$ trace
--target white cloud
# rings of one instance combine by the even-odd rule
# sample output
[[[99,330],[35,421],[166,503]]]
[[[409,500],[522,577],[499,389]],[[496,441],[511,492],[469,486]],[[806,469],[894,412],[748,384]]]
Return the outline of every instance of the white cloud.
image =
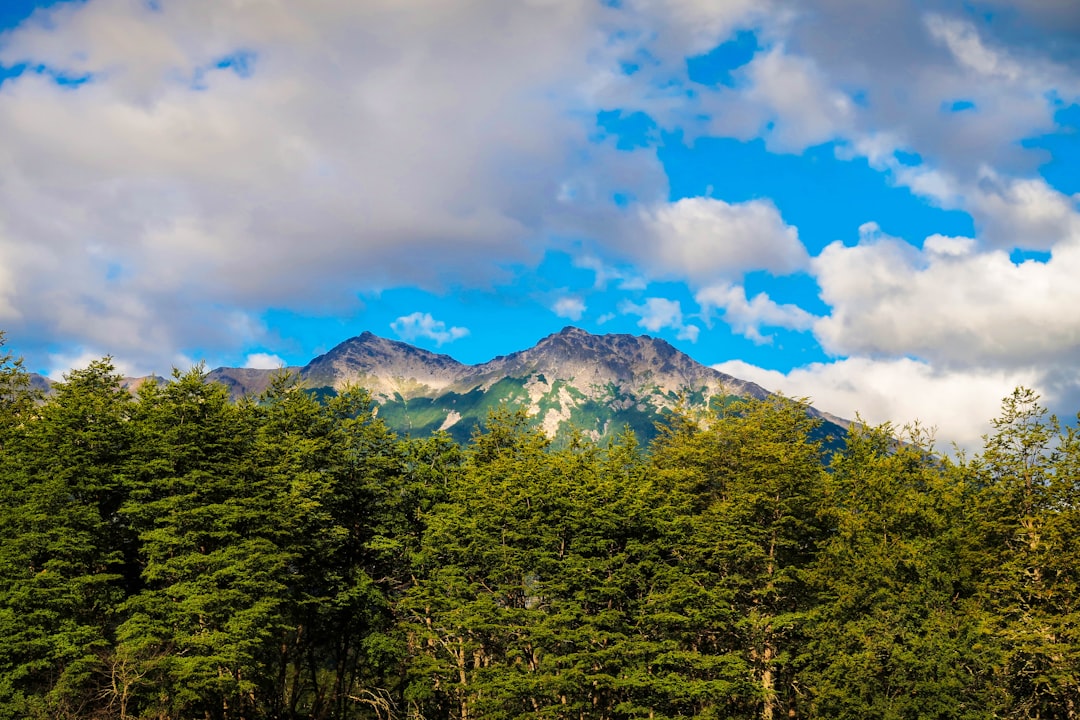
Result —
[[[898,162],[895,149],[877,154],[870,162],[879,169],[889,172],[897,184],[910,188],[912,192],[943,208],[966,210],[975,219],[980,241],[992,247],[1007,249],[1017,248],[1047,250],[1059,244],[1080,242],[1080,214],[1077,196],[1070,197],[1053,188],[1042,178],[1017,178],[1004,176],[988,166],[980,167],[976,176],[970,181],[963,181],[945,172],[922,165],[908,166]]]
[[[960,65],[973,71],[981,76],[1015,82],[1023,76],[1024,72],[1020,64],[1014,61],[1005,54],[987,46],[971,23],[930,12],[923,18],[931,37],[945,45],[950,51]]]
[[[822,299],[832,307],[831,314],[815,322],[814,332],[826,350],[837,355],[912,356],[954,367],[996,366],[1021,367],[1036,363],[1050,364],[1080,354],[1080,315],[1070,310],[1080,305],[1080,244],[1058,246],[1048,262],[1013,263],[1006,252],[998,250],[980,252],[972,239],[931,237],[922,251],[903,241],[880,234],[873,224],[864,227],[863,237],[855,248],[833,242],[812,263],[812,270],[820,286]]]
[[[265,353],[254,353],[247,355],[243,367],[255,369],[280,369],[286,367],[287,363],[277,355]]]
[[[761,327],[777,327],[801,331],[812,329],[815,317],[798,306],[790,304],[777,304],[765,293],[759,293],[749,300],[743,285],[719,284],[704,288],[695,295],[695,300],[701,305],[703,314],[708,318],[712,311],[718,309],[724,311],[724,320],[736,332],[759,344],[771,342],[772,338],[761,333]]]
[[[636,315],[640,317],[638,325],[652,332],[658,332],[663,329],[668,328],[676,330],[678,339],[696,343],[701,329],[694,325],[685,324],[680,301],[663,298],[651,297],[639,304],[628,301],[621,302],[618,310],[623,314]]]
[[[633,250],[640,262],[656,276],[684,279],[700,285],[721,279],[741,277],[746,271],[763,269],[780,275],[794,272],[806,266],[808,258],[805,248],[799,240],[797,230],[784,222],[774,204],[765,200],[754,200],[742,203],[728,203],[714,198],[694,197],[641,210],[641,220],[646,230],[638,247]]]
[[[613,232],[607,209],[614,188],[647,199],[665,192],[663,175],[654,154],[622,152],[588,139],[597,106],[588,88],[598,74],[618,70],[618,58],[605,53],[615,9],[569,0],[533,3],[478,2],[448,5],[434,0],[393,0],[253,3],[186,0],[152,9],[137,0],[98,0],[55,5],[1,38],[0,61],[93,78],[78,87],[63,87],[31,70],[0,85],[0,154],[6,173],[0,189],[0,312],[7,328],[25,344],[65,342],[103,348],[157,365],[181,348],[196,346],[219,352],[267,340],[256,318],[267,304],[301,312],[342,313],[354,306],[357,293],[404,285],[430,287],[485,284],[505,275],[508,264],[538,261],[541,238],[554,227],[606,240]],[[240,50],[250,53],[248,73],[217,65]],[[556,200],[564,180],[582,189],[578,201],[567,207]],[[228,326],[242,316],[253,334],[234,334]]]
[[[970,193],[969,207],[983,228],[979,238],[996,247],[1010,249],[1014,247],[1047,250],[1064,243],[1080,243],[1080,213],[1077,209],[1077,197],[1069,197],[1051,187],[1041,178],[1006,178],[989,168],[983,168],[976,184]]]
[[[84,349],[78,352],[69,354],[64,353],[50,354],[48,358],[49,368],[45,374],[54,381],[63,381],[66,375],[72,371],[86,369],[92,362],[105,359],[106,354]],[[148,374],[122,361],[112,358],[111,362],[117,374],[127,377],[134,377]]]
[[[685,325],[677,332],[677,339],[686,340],[692,343],[696,343],[699,337],[700,331],[700,327],[693,325]]]
[[[434,341],[439,345],[459,339],[468,335],[469,329],[462,327],[447,327],[445,322],[434,319],[430,313],[415,312],[408,315],[397,318],[390,326],[398,336],[407,341],[412,341],[422,338],[426,338]]]
[[[631,9],[641,14],[649,29],[658,36],[659,50],[661,54],[693,55],[707,52],[726,39],[736,29],[751,26],[761,17],[775,11],[773,3],[767,0],[727,0],[723,2],[714,2],[710,0],[630,0],[627,4]]]
[[[576,321],[580,320],[587,308],[584,302],[580,297],[572,296],[565,296],[558,299],[553,306],[552,310],[557,316],[567,318]]]
[[[1031,221],[1018,228],[1011,222],[1024,214],[1018,207],[1009,208],[1010,219],[1001,226],[998,204],[1015,205],[1013,182],[1018,178],[1034,178],[1041,151],[1027,149],[1021,141],[1056,130],[1056,111],[1080,100],[1080,77],[1074,68],[1053,58],[1055,46],[1009,45],[1008,29],[1015,18],[1032,17],[1030,4],[1009,7],[993,25],[973,20],[974,11],[926,13],[902,0],[887,0],[859,5],[812,0],[779,4],[786,10],[759,17],[757,30],[763,50],[735,74],[735,87],[698,88],[701,104],[685,107],[680,122],[694,128],[694,112],[710,115],[706,133],[743,139],[763,138],[771,149],[792,153],[829,140],[839,140],[838,152],[842,157],[863,156],[901,185],[944,206],[973,212],[980,224],[980,234],[999,247],[1046,247],[1044,239],[1030,239]],[[961,113],[947,110],[958,100],[972,109]],[[894,156],[898,150],[909,154],[902,163]],[[917,153],[921,160],[912,167],[910,153]],[[987,176],[996,173],[998,178],[988,187]],[[1048,217],[1037,220],[1046,231]],[[1036,227],[1036,238],[1047,237]]]
[[[730,361],[713,366],[718,370],[792,397],[808,397],[816,408],[851,420],[860,415],[864,421],[874,425],[891,422],[898,427],[918,420],[924,427],[936,428],[940,449],[947,450],[953,442],[968,450],[977,450],[981,445],[981,436],[991,430],[990,421],[998,415],[1001,400],[1018,385],[1036,387],[1037,375],[1030,371],[984,370],[939,371],[928,363],[907,359],[876,360],[860,357],[829,363],[816,363],[784,373],[763,369],[741,361]]]
[[[1053,48],[1010,45],[997,23],[974,25],[957,12],[926,15],[908,2],[629,0],[615,6],[564,0],[533,3],[366,0],[162,3],[159,12],[136,0],[61,3],[0,38],[0,62],[93,77],[80,87],[62,87],[34,70],[0,84],[0,162],[0,320],[23,344],[105,347],[142,366],[160,367],[186,346],[218,351],[266,342],[260,311],[267,306],[332,314],[348,310],[359,292],[404,285],[486,284],[512,264],[534,262],[551,236],[582,238],[602,256],[638,264],[613,270],[591,259],[598,286],[644,287],[643,276],[687,280],[696,288],[735,287],[747,271],[796,272],[811,265],[798,234],[768,199],[734,204],[707,197],[664,202],[669,190],[654,148],[629,152],[589,139],[597,109],[646,110],[665,128],[764,138],[771,149],[794,152],[831,138],[925,199],[974,214],[975,240],[928,240],[923,251],[908,251],[887,240],[828,248],[812,266],[834,311],[814,328],[832,352],[913,354],[961,365],[980,357],[1015,366],[1041,353],[1075,355],[1074,291],[1080,230],[1075,201],[1034,175],[1040,157],[1019,142],[1055,128],[1054,112],[1080,97],[1076,70],[1051,56]],[[740,28],[753,29],[762,48],[728,87],[689,86],[685,56],[709,50]],[[725,316],[751,338],[770,323],[802,326],[806,317],[746,292],[725,296]],[[1051,263],[1016,265],[985,247],[1052,249]],[[250,74],[218,65],[237,51],[250,52]],[[973,103],[974,111],[950,114],[941,109],[958,98]],[[612,205],[614,192],[639,199],[621,211]],[[897,151],[919,152],[922,164],[901,164]],[[641,65],[633,75],[621,71],[621,61]]]
[[[714,114],[709,129],[714,133],[731,135],[744,139],[763,137],[770,149],[783,152],[799,152],[808,147],[851,134],[856,106],[848,95],[832,87],[811,58],[790,54],[781,44],[759,54],[738,74],[744,85],[739,91],[722,93],[707,97],[708,105]]]

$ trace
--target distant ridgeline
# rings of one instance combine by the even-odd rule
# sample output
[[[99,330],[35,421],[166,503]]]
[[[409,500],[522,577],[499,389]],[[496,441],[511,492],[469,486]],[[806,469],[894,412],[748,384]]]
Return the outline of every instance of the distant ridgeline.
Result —
[[[659,338],[621,334],[596,335],[569,326],[530,348],[477,365],[465,365],[447,356],[367,333],[345,341],[302,368],[295,368],[301,384],[320,397],[333,396],[350,384],[368,389],[378,406],[378,415],[397,433],[423,438],[441,430],[463,444],[492,408],[525,409],[549,437],[564,441],[575,429],[594,441],[606,441],[629,426],[643,443],[656,437],[656,423],[680,404],[695,410],[741,397],[765,398],[771,394],[759,386],[704,366]],[[275,371],[226,368],[212,370],[208,378],[228,385],[234,396],[262,392]],[[822,421],[816,435],[843,439],[850,422],[812,409],[810,413]]]
[[[345,387],[356,386],[368,390],[377,405],[377,415],[397,434],[423,438],[443,430],[459,443],[467,443],[475,427],[495,408],[525,409],[534,424],[560,444],[576,430],[597,443],[607,441],[629,426],[643,444],[657,436],[657,423],[679,406],[699,411],[740,398],[765,398],[772,394],[759,386],[702,365],[661,339],[623,334],[596,335],[569,326],[530,348],[477,365],[466,365],[450,357],[366,332],[343,342],[304,366],[283,369],[296,375],[300,385],[320,399],[337,396]],[[262,394],[281,370],[220,367],[209,372],[206,379],[226,385],[234,399]],[[809,407],[809,413],[821,422],[814,435],[833,447],[842,441],[851,422]],[[133,390],[147,378],[128,378],[124,380]],[[44,387],[47,380],[35,378]]]

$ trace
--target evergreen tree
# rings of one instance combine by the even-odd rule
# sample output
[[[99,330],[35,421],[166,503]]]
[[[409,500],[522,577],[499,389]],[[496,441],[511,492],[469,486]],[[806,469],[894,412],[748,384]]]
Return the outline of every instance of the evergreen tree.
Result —
[[[735,402],[705,417],[699,425],[680,418],[675,430],[663,434],[651,453],[657,470],[679,507],[664,541],[675,563],[657,598],[675,624],[661,629],[661,636],[678,638],[678,650],[663,657],[676,681],[669,714],[767,718],[797,711],[798,697],[793,659],[801,644],[804,615],[814,602],[804,578],[823,531],[818,518],[822,476],[820,444],[811,437],[816,424],[804,404],[779,397]]]
[[[844,449],[833,458],[823,505],[835,530],[822,549],[812,575],[820,601],[811,614],[805,656],[804,682],[812,693],[815,715],[832,718],[992,718],[996,697],[985,670],[993,658],[985,651],[977,620],[970,615],[973,579],[964,559],[966,515],[969,499],[963,473],[933,453],[930,436],[914,426],[901,443],[891,425],[868,427],[858,424],[852,426]]]
[[[275,542],[275,488],[253,472],[249,460],[255,438],[252,406],[247,403],[231,404],[224,386],[206,383],[204,369],[195,368],[162,387],[151,383],[141,389],[136,420],[137,443],[131,459],[134,488],[123,512],[139,534],[143,589],[125,604],[126,619],[119,629],[118,655],[128,670],[123,694],[149,714],[164,717],[249,718],[259,705],[256,691],[269,645],[282,633],[285,578],[289,557]]]
[[[548,439],[530,427],[526,415],[503,410],[490,416],[486,428],[474,437],[461,472],[451,477],[447,502],[437,506],[429,518],[418,562],[418,580],[401,607],[408,612],[411,652],[409,701],[416,712],[443,717],[626,717],[634,714],[638,669],[646,652],[633,622],[648,581],[639,554],[651,539],[642,526],[641,461],[631,434],[604,453],[578,435],[559,451],[552,450]]]
[[[112,636],[117,622],[116,609],[127,585],[125,554],[131,547],[119,510],[129,488],[124,473],[131,448],[131,399],[107,359],[70,373],[37,412],[29,413],[27,386],[17,367],[8,367],[4,423],[4,516],[0,524],[0,633],[3,637],[0,661],[0,716],[71,718],[90,716],[99,711],[109,683]]]
[[[274,384],[258,409],[260,421],[256,446],[257,472],[274,489],[274,542],[288,558],[283,611],[285,622],[266,680],[273,682],[264,691],[271,717],[341,718],[358,716],[368,709],[391,710],[394,701],[386,686],[400,666],[400,648],[392,641],[392,596],[405,583],[403,555],[413,501],[404,484],[404,455],[394,436],[374,416],[370,397],[363,390],[349,390],[322,405],[283,376]]]
[[[996,681],[1008,694],[1005,710],[1014,717],[1074,718],[1080,710],[1080,658],[1077,653],[1076,562],[1078,541],[1076,515],[1078,445],[1075,430],[1061,434],[1056,417],[1048,416],[1034,391],[1020,387],[1002,403],[1002,415],[993,422],[994,432],[986,438],[985,452],[972,469],[980,484],[976,529],[980,545],[973,557],[981,572],[980,597],[984,618],[1001,653]]]

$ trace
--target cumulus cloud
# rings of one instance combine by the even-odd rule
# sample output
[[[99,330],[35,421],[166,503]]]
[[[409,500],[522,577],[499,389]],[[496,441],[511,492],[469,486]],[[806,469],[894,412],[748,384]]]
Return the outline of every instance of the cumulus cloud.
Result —
[[[841,157],[864,157],[899,184],[943,205],[973,212],[987,238],[997,246],[1033,241],[995,213],[995,195],[1016,209],[1024,188],[1045,156],[1020,141],[1057,130],[1056,112],[1080,99],[1080,45],[1063,61],[1062,45],[1038,47],[1030,42],[1019,43],[1009,28],[1035,18],[1043,35],[1052,35],[1045,18],[1061,15],[1027,4],[999,1],[994,23],[986,23],[974,6],[965,10],[948,3],[928,3],[924,12],[905,0],[857,4],[802,0],[778,3],[773,12],[757,16],[754,28],[762,48],[735,76],[734,87],[697,87],[699,103],[685,105],[679,122],[699,133],[750,139],[762,137],[770,149],[793,153],[823,142],[836,141]],[[702,127],[695,122],[702,113],[709,119]],[[957,102],[968,111],[950,111]]]
[[[856,113],[853,135],[886,128],[902,145],[922,155],[931,167],[938,167],[968,183],[984,164],[1010,174],[1026,174],[1035,169],[1039,156],[1020,147],[1017,140],[1054,129],[1059,99],[1069,103],[1080,91],[1075,71],[1040,52],[1010,46],[1009,39],[993,35],[1010,21],[985,23],[977,11],[967,12],[940,2],[934,12],[919,12],[902,0],[884,0],[855,9],[832,3],[819,3],[815,21],[792,27],[802,49],[812,55],[834,87],[862,88],[865,101]],[[958,99],[973,105],[973,111],[958,113],[942,111]],[[1024,4],[1015,3],[1000,16],[1023,17],[1028,11]],[[842,18],[844,22],[832,31],[825,28]]]
[[[71,371],[86,369],[93,362],[107,358],[106,353],[98,353],[90,349],[84,349],[71,353],[53,353],[48,355],[48,368],[45,373],[52,381],[64,381]],[[115,359],[110,357],[109,359],[113,366],[116,373],[126,377],[134,377],[149,374],[146,370]],[[190,368],[192,362],[177,363],[178,367]],[[187,358],[175,358],[182,361]]]
[[[669,328],[676,331],[678,339],[696,343],[700,332],[699,326],[685,324],[680,301],[665,298],[649,297],[641,304],[625,301],[620,304],[619,310],[622,314],[635,315],[640,317],[638,325],[652,332],[658,332],[665,328]]]
[[[246,356],[243,367],[254,369],[280,369],[286,367],[287,363],[280,357],[274,354],[262,353],[253,353]]]
[[[1068,196],[1052,187],[1041,177],[1020,178],[1003,175],[987,165],[981,166],[975,175],[965,180],[942,170],[929,167],[925,164],[906,165],[899,161],[892,139],[882,136],[867,139],[858,149],[869,159],[871,165],[890,174],[897,184],[908,187],[912,192],[943,208],[965,210],[974,218],[980,241],[987,246],[1006,249],[1021,248],[1025,249],[1048,250],[1060,244],[1080,242],[1080,212],[1077,207],[1080,196]]]
[[[580,320],[587,308],[585,303],[580,297],[574,296],[565,296],[558,299],[553,305],[552,310],[557,316],[567,318],[576,321]]]
[[[430,313],[415,312],[408,315],[397,318],[390,326],[398,336],[407,341],[412,341],[423,338],[432,340],[439,345],[459,339],[468,335],[469,329],[462,327],[447,327],[445,322],[434,319]]]
[[[607,72],[596,72],[588,86],[595,102],[601,107],[644,109],[663,126],[677,125],[687,121],[687,96],[681,82],[686,72],[686,57],[708,52],[740,30],[760,27],[764,18],[777,21],[789,14],[772,0],[728,0],[724,2],[712,2],[708,0],[627,0],[618,4],[619,12],[603,50],[616,61]],[[631,64],[636,70],[629,76],[619,69],[619,62]]]
[[[646,231],[640,244],[633,251],[640,262],[656,276],[686,279],[698,285],[726,278],[739,278],[749,270],[767,270],[776,274],[788,274],[804,268],[809,260],[796,228],[785,223],[775,205],[768,200],[754,200],[742,203],[730,203],[714,198],[694,197],[641,209],[641,219]]]
[[[596,271],[596,288],[644,288],[646,278],[688,281],[705,312],[720,311],[736,331],[760,342],[769,326],[812,330],[830,353],[885,359],[911,355],[959,372],[1016,372],[1039,359],[1055,365],[1060,393],[1074,387],[1080,332],[1075,319],[1080,233],[1076,201],[1035,175],[1043,156],[1020,141],[1057,129],[1055,112],[1080,98],[1075,13],[1060,3],[989,0],[966,4],[896,0],[844,4],[830,0],[626,0],[620,3],[393,0],[252,3],[193,0],[154,4],[133,0],[56,4],[0,38],[0,63],[29,69],[0,83],[0,323],[41,358],[65,343],[51,367],[71,368],[85,348],[106,348],[142,367],[158,369],[184,348],[266,347],[262,309],[348,313],[358,293],[405,285],[429,288],[487,286],[514,267],[530,267],[551,244],[577,242],[595,252],[578,265]],[[856,247],[833,244],[811,261],[795,229],[768,198],[736,203],[702,196],[673,201],[654,147],[627,151],[593,133],[597,110],[646,111],[663,129],[764,140],[769,150],[793,152],[834,140],[842,157],[859,158],[934,205],[972,213],[976,238],[928,237],[919,249],[868,226]],[[757,269],[780,275],[810,269],[832,311],[820,320],[763,295],[747,298],[741,275]],[[686,55],[707,52],[742,28],[753,31],[760,49],[727,86],[692,85]],[[621,307],[652,332],[668,328],[693,341],[699,332],[675,301],[653,298]],[[395,322],[402,334],[446,343],[466,332],[416,312]],[[1048,263],[1011,263],[1008,249],[1050,250]],[[997,10],[993,24],[979,19],[985,8]]]
[[[1041,178],[1005,178],[990,168],[983,168],[974,187],[970,191],[970,209],[981,227],[980,239],[993,247],[1048,250],[1060,245],[1080,243],[1080,213],[1077,208],[1078,197],[1070,197],[1052,188]]]
[[[631,0],[625,4],[638,15],[656,37],[652,48],[661,58],[673,55],[692,55],[707,52],[731,35],[734,30],[753,25],[758,19],[775,11],[774,3],[769,0],[730,0],[720,3],[703,0]]]
[[[302,312],[348,312],[358,292],[405,285],[439,288],[451,283],[482,286],[504,276],[509,263],[532,263],[540,257],[540,236],[566,227],[606,240],[604,209],[615,188],[647,199],[664,193],[664,177],[653,154],[620,152],[590,140],[594,79],[618,69],[619,58],[606,51],[615,8],[566,0],[536,4],[485,2],[450,5],[432,1],[226,3],[210,0],[152,4],[130,0],[56,4],[0,38],[0,63],[31,68],[0,85],[0,154],[6,173],[0,192],[0,312],[7,328],[27,345],[65,340],[157,362],[183,347],[232,348],[266,339],[258,317],[267,304]],[[559,187],[568,181],[581,191],[573,204],[559,202]],[[54,76],[89,78],[79,85],[58,85]]]
[[[798,306],[790,304],[777,304],[765,293],[759,293],[749,300],[743,285],[719,284],[704,288],[695,295],[695,299],[701,307],[706,318],[715,310],[723,310],[723,320],[736,332],[759,344],[770,343],[773,337],[761,334],[761,327],[777,327],[801,331],[810,330],[816,318]]]
[[[924,16],[924,21],[931,37],[945,45],[960,65],[983,77],[1015,82],[1021,79],[1024,74],[1024,68],[1005,54],[990,47],[985,43],[971,22],[945,16],[935,13],[929,13]]]
[[[953,442],[971,452],[981,447],[981,437],[991,430],[990,421],[998,415],[1001,400],[1017,386],[1038,387],[1038,375],[1030,370],[971,370],[941,371],[928,363],[905,358],[881,360],[856,357],[830,363],[816,363],[784,373],[765,369],[737,360],[714,365],[717,370],[793,397],[809,397],[815,407],[847,419],[854,419],[857,413],[866,422],[874,425],[889,422],[897,426],[917,421],[925,427],[935,428],[940,450],[948,450]]]
[[[848,135],[852,128],[855,104],[848,95],[832,87],[812,59],[787,52],[782,44],[757,55],[738,75],[745,87],[739,91],[721,93],[707,99],[715,114],[709,125],[709,132],[743,138],[763,137],[770,149],[785,152],[799,152],[807,147]]]
[[[1049,262],[1026,261],[1016,265],[1006,251],[978,251],[972,239],[931,237],[920,250],[904,241],[881,234],[874,224],[866,225],[860,243],[852,248],[834,242],[812,261],[812,271],[821,288],[821,298],[832,307],[830,314],[814,322],[814,333],[825,348],[835,355],[913,356],[954,367],[1020,367],[1035,363],[1051,363],[1077,355],[1080,348],[1080,316],[1068,309],[1080,306],[1080,244],[1058,247]]]

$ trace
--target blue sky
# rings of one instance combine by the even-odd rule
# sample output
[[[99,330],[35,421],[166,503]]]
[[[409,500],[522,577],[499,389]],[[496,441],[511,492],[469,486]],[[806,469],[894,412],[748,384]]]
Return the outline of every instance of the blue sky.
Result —
[[[1080,87],[1080,12],[1057,0],[900,1],[774,0],[552,0],[545,2],[391,0],[249,3],[209,0],[4,1],[0,15],[0,324],[30,368],[56,376],[105,353],[133,375],[204,361],[211,366],[300,364],[365,329],[476,363],[528,346],[564,326],[661,336],[700,361],[846,416],[936,425],[941,442],[975,445],[1004,395],[1020,382],[1038,388],[1052,409],[1071,417],[1080,406]]]

